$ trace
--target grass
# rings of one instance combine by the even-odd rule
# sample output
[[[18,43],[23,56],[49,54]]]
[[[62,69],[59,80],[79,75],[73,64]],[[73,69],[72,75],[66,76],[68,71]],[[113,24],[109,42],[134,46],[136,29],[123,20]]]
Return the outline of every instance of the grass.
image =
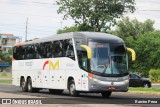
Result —
[[[5,84],[12,84],[12,79],[11,81],[12,76],[10,72],[0,72],[0,83]]]
[[[12,84],[12,80],[0,80],[0,83],[5,84]]]
[[[145,88],[140,87],[136,88],[129,88],[129,91],[134,91],[147,92],[160,92],[160,88]]]
[[[0,72],[0,78],[12,78],[12,76],[10,72]]]

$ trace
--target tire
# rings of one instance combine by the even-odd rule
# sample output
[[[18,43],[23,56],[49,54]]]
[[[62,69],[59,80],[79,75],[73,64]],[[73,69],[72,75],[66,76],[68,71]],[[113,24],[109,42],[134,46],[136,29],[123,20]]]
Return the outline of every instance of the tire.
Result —
[[[31,78],[28,78],[27,83],[27,91],[31,93],[35,92],[39,92],[39,89],[37,88],[33,88],[32,86],[32,82]]]
[[[101,92],[102,97],[105,98],[109,98],[111,96],[112,92],[113,91],[108,91],[104,92]]]
[[[77,89],[76,88],[74,80],[71,80],[69,83],[69,91],[70,95],[75,97],[79,96],[79,92],[75,90]]]
[[[49,89],[49,92],[52,94],[62,94],[63,92],[63,90],[53,89]]]
[[[21,83],[22,90],[23,92],[27,92],[27,88],[26,83],[24,78],[22,78]]]

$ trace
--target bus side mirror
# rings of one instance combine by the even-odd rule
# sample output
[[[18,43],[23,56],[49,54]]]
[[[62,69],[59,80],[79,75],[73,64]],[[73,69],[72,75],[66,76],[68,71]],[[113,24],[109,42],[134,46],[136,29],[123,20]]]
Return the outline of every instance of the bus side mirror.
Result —
[[[134,50],[130,48],[126,48],[127,50],[127,51],[131,52],[132,56],[132,61],[135,61],[136,59],[136,54]]]
[[[79,45],[87,51],[87,58],[90,59],[91,59],[92,55],[92,52],[90,47],[86,45]]]

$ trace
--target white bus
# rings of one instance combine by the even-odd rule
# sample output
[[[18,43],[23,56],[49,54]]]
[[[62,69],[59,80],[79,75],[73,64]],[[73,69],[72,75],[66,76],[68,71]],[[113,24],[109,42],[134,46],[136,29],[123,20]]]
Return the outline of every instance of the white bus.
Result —
[[[132,52],[132,59],[135,60],[135,53],[132,49],[125,46],[124,41],[120,38],[116,36],[110,34],[94,32],[73,32],[69,33],[59,34],[48,37],[27,42],[21,43],[16,44],[13,49],[12,74],[12,84],[18,86],[22,87],[22,91],[29,92],[37,92],[41,89],[48,89],[52,93],[59,94],[63,92],[63,90],[68,89],[71,96],[77,96],[83,92],[90,92],[101,93],[103,97],[109,97],[113,91],[116,92],[116,91],[127,92],[128,90],[129,79],[128,78],[128,63],[127,50]]]

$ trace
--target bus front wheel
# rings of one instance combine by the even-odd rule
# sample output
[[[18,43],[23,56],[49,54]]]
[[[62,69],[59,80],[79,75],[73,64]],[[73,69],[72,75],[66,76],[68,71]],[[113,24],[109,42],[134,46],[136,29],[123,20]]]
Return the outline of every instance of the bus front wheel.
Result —
[[[113,91],[107,91],[105,92],[101,92],[103,98],[107,98],[111,96],[112,92]]]
[[[75,97],[78,96],[79,96],[79,92],[75,90],[77,89],[76,88],[74,80],[71,80],[69,83],[69,91],[70,95]]]

